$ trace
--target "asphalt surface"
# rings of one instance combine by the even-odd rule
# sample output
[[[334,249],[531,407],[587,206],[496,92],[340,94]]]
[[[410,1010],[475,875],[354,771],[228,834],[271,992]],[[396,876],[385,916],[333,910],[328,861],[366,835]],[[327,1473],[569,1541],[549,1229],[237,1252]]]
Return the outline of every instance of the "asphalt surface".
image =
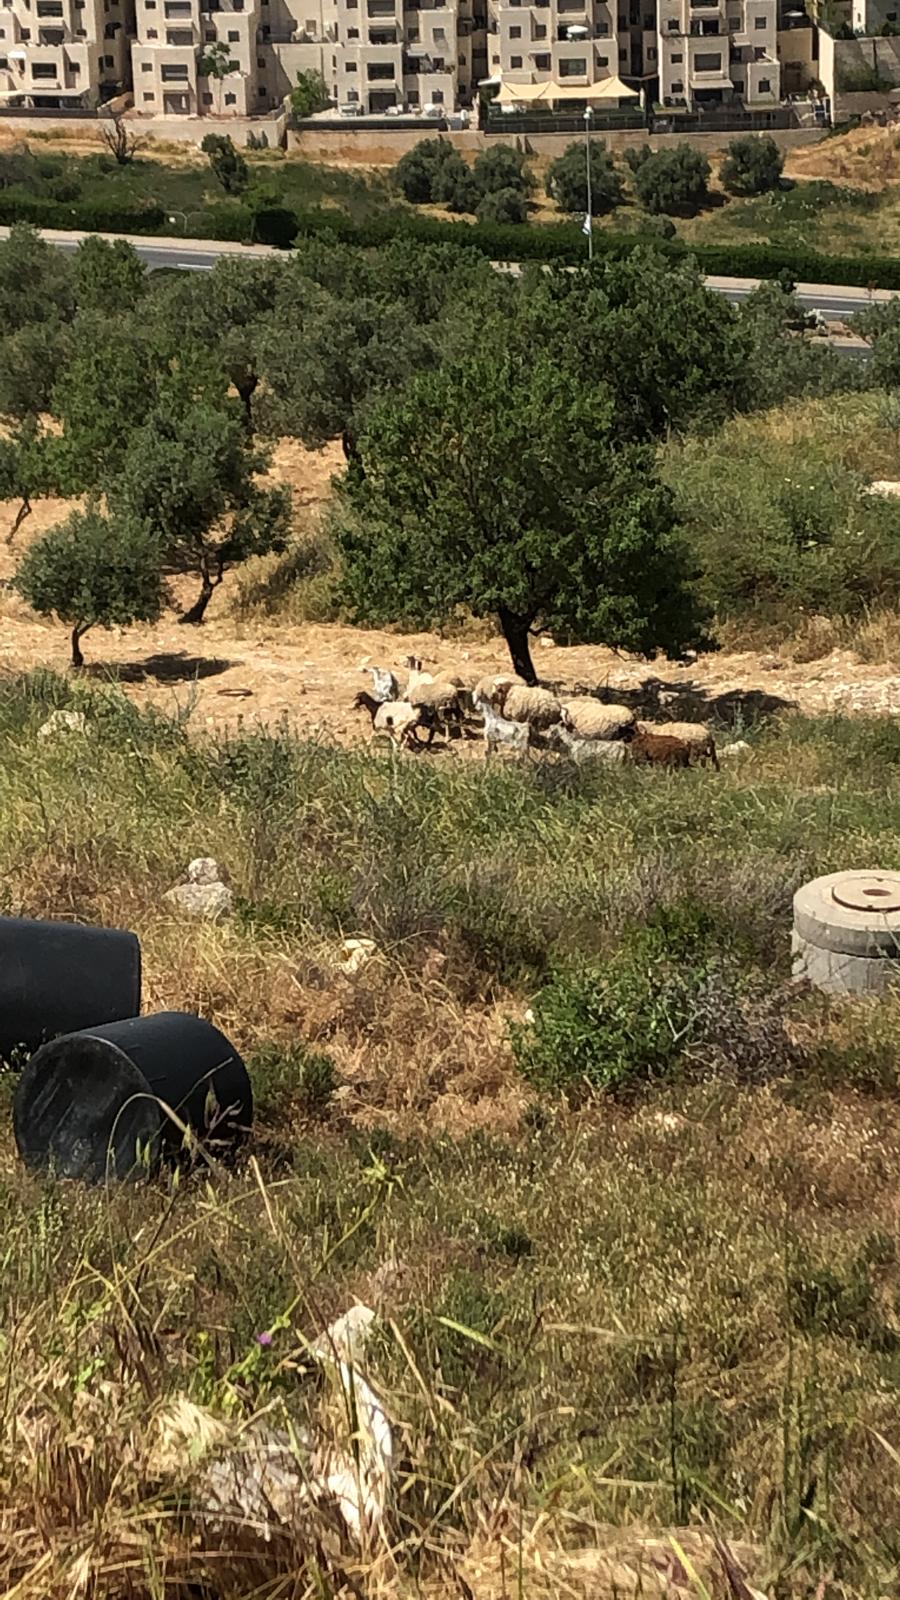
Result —
[[[200,241],[188,239],[132,236],[127,236],[148,269],[173,268],[198,272],[211,271],[217,260],[226,255],[260,257],[282,253],[270,247],[259,245],[249,246],[223,241]],[[820,311],[829,320],[846,322],[869,304],[894,299],[893,291],[871,291],[853,286],[801,284],[797,288],[797,298],[806,311]],[[757,280],[715,277],[706,280],[709,287],[737,304],[752,292]],[[76,250],[85,234],[42,230],[45,238],[66,252]],[[9,228],[0,228],[0,238],[8,237]]]

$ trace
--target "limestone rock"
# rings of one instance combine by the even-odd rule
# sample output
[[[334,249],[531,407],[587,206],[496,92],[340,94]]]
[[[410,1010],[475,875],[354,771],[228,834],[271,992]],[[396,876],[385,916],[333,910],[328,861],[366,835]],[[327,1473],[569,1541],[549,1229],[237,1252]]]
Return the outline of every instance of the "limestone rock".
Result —
[[[189,863],[187,871],[188,883],[198,885],[209,885],[221,883],[223,879],[222,871],[217,861],[210,857],[196,858]]]
[[[219,921],[231,913],[233,902],[232,890],[220,882],[192,882],[176,886],[165,893],[165,899],[174,906],[189,915],[211,921]]]
[[[85,734],[86,730],[86,718],[83,712],[75,710],[58,709],[53,711],[47,719],[38,730],[38,739],[52,738],[69,733]]]

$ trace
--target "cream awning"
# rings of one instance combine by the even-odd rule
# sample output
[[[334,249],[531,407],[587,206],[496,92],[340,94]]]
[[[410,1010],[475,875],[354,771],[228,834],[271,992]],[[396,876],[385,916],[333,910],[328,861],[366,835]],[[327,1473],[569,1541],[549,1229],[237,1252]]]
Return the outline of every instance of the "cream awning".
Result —
[[[502,83],[496,99],[500,104],[547,104],[559,101],[602,101],[638,98],[638,92],[628,87],[618,76],[614,75],[592,84],[578,85],[549,80],[538,84],[524,84]]]

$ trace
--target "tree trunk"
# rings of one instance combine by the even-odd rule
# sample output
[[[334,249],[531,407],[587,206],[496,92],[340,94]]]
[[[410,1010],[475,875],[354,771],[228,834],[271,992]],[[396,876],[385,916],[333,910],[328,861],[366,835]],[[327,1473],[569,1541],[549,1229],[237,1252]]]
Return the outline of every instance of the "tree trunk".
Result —
[[[365,476],[362,460],[355,433],[350,427],[345,427],[342,431],[341,439],[343,452],[347,462],[355,466],[361,477]]]
[[[7,539],[7,544],[11,544],[19,530],[23,522],[32,511],[32,506],[28,495],[23,495],[21,503],[15,519]]]
[[[192,607],[180,617],[179,622],[184,625],[199,625],[203,622],[206,610],[212,597],[214,586],[208,573],[203,573],[201,588],[198,598]]]
[[[87,628],[77,624],[73,628],[71,634],[71,665],[75,670],[81,669],[84,665],[84,659],[80,644],[80,640]]]
[[[200,564],[201,580],[201,589],[197,601],[179,620],[181,624],[199,625],[203,622],[206,610],[211,599],[215,588],[221,584],[224,570],[224,561],[220,555],[215,555],[216,570],[214,575],[210,572],[209,555],[205,552]]]
[[[238,395],[243,409],[245,426],[249,435],[253,433],[252,399],[260,381],[254,373],[253,375],[246,375],[240,379],[234,379]]]
[[[515,614],[502,607],[499,611],[499,622],[506,643],[509,649],[514,671],[529,685],[536,685],[537,675],[531,658],[529,642],[529,621],[525,618]]]

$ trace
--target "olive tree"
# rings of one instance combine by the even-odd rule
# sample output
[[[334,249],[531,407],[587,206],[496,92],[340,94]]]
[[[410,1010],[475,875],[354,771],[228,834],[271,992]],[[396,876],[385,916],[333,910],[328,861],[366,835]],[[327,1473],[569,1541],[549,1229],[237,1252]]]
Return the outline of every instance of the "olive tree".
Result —
[[[165,602],[159,544],[145,525],[125,519],[104,516],[94,509],[74,513],[29,547],[12,582],[19,593],[40,615],[55,616],[70,628],[71,662],[76,669],[83,665],[81,640],[90,627],[126,626],[137,621],[155,622]]]
[[[652,448],[622,441],[615,432],[615,400],[594,373],[585,380],[536,347],[525,354],[481,353],[413,379],[400,394],[383,396],[366,409],[357,438],[359,465],[352,464],[341,485],[335,531],[344,562],[345,597],[359,621],[429,626],[447,621],[459,607],[496,621],[506,640],[515,672],[535,682],[529,639],[535,629],[551,628],[558,638],[611,645],[651,655],[663,648],[672,654],[704,642],[703,619],[690,587],[692,575],[668,493],[658,479]]]

